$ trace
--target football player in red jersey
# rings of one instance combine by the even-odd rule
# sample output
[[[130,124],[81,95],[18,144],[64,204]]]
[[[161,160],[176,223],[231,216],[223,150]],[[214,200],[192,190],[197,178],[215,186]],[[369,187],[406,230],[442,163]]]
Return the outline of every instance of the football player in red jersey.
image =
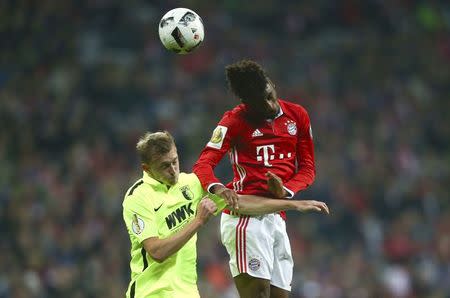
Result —
[[[314,150],[310,122],[307,111],[301,106],[278,98],[273,84],[262,67],[256,62],[249,60],[242,60],[226,67],[226,77],[231,90],[242,102],[233,109],[224,113],[193,169],[205,189],[223,197],[234,210],[238,210],[238,194],[249,194],[280,198],[292,198],[294,194],[306,188],[313,183],[315,176]],[[293,268],[293,260],[285,224],[285,212],[254,217],[244,216],[229,210],[224,210],[221,219],[221,239],[230,256],[230,269],[239,293],[241,297],[288,297],[291,287]],[[225,186],[215,176],[214,169],[226,153],[229,153],[234,175],[233,180]]]

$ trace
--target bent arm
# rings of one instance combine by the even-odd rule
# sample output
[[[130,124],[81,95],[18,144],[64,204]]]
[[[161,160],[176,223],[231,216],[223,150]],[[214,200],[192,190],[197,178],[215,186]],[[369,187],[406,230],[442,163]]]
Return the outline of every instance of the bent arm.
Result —
[[[298,171],[290,180],[285,182],[284,187],[290,191],[288,191],[291,197],[296,193],[300,191],[305,189],[313,183],[316,175],[314,156],[314,147],[313,143],[311,126],[309,117],[307,112],[302,107],[302,112],[299,129],[299,135],[297,143],[296,153],[298,166]]]
[[[193,171],[199,179],[204,189],[210,193],[214,193],[211,188],[215,185],[222,184],[218,178],[214,175],[214,169],[231,147],[236,133],[235,129],[237,121],[233,116],[231,112],[225,112],[222,118],[213,132],[210,141],[207,143],[193,167]]]
[[[226,150],[218,150],[207,147],[205,147],[201,153],[197,161],[193,167],[193,171],[199,179],[204,189],[214,194],[214,190],[210,187],[221,184],[220,180],[216,177],[214,173],[214,169],[226,153]]]
[[[148,238],[143,241],[143,245],[148,254],[156,261],[160,263],[162,262],[172,255],[180,250],[196,233],[203,224],[207,222],[210,217],[216,212],[217,208],[216,204],[208,198],[203,198],[197,206],[195,218],[179,231],[169,237],[162,239],[155,237]]]
[[[164,261],[169,257],[180,250],[196,233],[202,225],[201,221],[194,219],[182,229],[180,231],[169,237],[162,239],[155,237],[148,238],[143,241],[143,245],[146,251],[156,262],[160,263]]]

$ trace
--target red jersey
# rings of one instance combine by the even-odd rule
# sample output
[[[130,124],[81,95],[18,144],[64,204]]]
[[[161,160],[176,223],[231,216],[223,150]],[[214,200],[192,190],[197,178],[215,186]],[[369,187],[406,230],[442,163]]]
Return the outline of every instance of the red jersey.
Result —
[[[270,197],[273,195],[268,191],[266,173],[270,171],[280,177],[283,181],[285,189],[289,192],[291,197],[297,192],[306,188],[314,181],[315,173],[314,152],[310,122],[307,112],[302,106],[278,99],[281,109],[279,113],[274,119],[262,121],[255,125],[246,118],[246,105],[240,104],[232,110],[225,113],[213,133],[211,139],[203,150],[193,168],[194,172],[198,177],[204,188],[208,190],[211,186],[220,182],[214,174],[214,168],[220,161],[225,153],[229,153],[234,175],[233,180],[225,186],[233,189],[240,194],[250,194]]]

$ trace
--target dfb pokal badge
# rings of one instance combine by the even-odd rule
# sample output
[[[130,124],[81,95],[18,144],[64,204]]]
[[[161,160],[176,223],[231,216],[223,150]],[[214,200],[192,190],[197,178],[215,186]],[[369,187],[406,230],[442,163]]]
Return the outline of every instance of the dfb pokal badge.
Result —
[[[132,229],[134,233],[138,235],[141,234],[145,227],[144,221],[135,214],[133,215],[132,224]]]

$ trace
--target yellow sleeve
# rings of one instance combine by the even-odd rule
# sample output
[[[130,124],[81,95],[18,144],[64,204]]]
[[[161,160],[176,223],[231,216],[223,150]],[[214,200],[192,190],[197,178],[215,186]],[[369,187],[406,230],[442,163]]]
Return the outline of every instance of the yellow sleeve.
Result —
[[[194,184],[197,188],[201,194],[201,198],[200,196],[199,201],[205,196],[208,196],[217,206],[217,210],[214,215],[218,215],[227,205],[225,201],[219,196],[212,194],[203,189],[203,188],[198,177],[194,174],[192,174],[195,180],[194,179]]]
[[[157,237],[158,235],[157,227],[156,222],[155,212],[151,206],[145,206],[139,196],[136,195],[127,197],[123,205],[123,215],[129,234],[133,235],[137,238],[140,243],[144,240],[151,237]]]
[[[217,206],[217,210],[214,215],[218,215],[227,205],[225,201],[222,197],[212,194],[208,193],[208,197],[213,201],[214,201]]]

